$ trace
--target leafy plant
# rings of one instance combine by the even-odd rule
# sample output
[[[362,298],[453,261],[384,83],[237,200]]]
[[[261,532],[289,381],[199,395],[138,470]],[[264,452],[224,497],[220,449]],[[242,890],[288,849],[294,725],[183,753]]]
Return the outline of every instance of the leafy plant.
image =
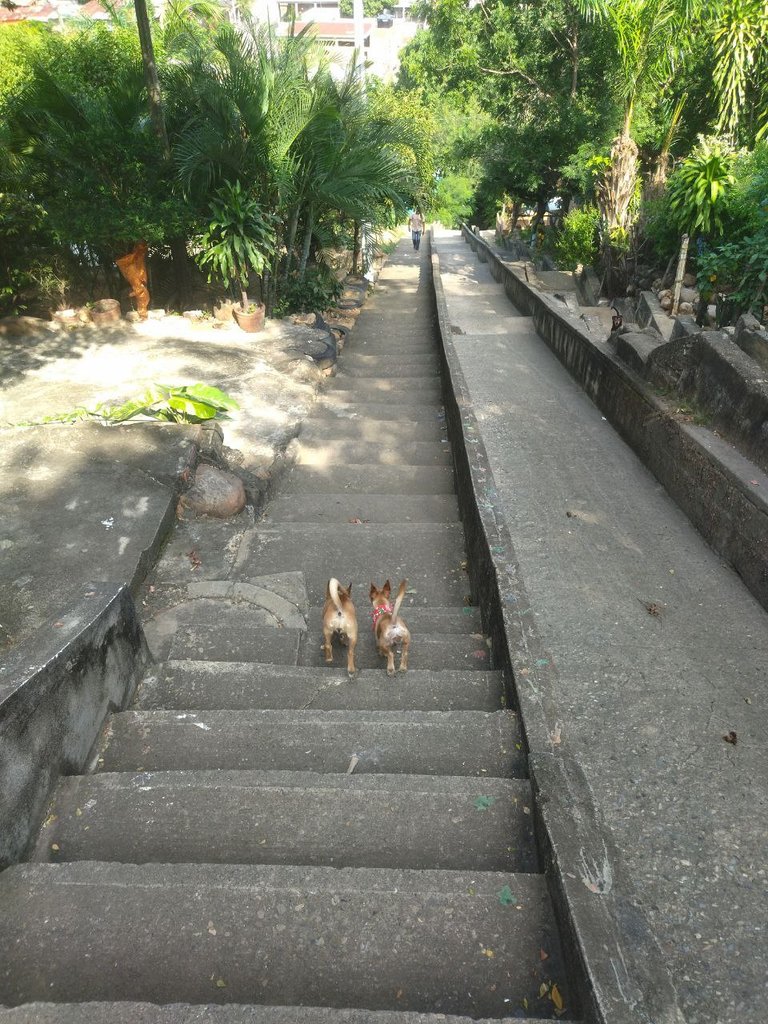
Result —
[[[153,385],[140,396],[119,405],[99,403],[91,409],[83,407],[47,416],[38,421],[26,421],[18,425],[30,426],[38,423],[73,422],[89,419],[98,419],[108,423],[120,423],[138,417],[181,423],[195,423],[217,418],[239,408],[237,401],[219,389],[200,383],[192,385],[180,386]]]
[[[669,182],[670,208],[680,229],[691,234],[718,235],[722,233],[722,217],[725,206],[725,200],[734,183],[733,168],[734,156],[721,141],[701,138],[698,146],[673,174]]]
[[[599,212],[596,207],[589,206],[579,209],[574,209],[565,216],[561,233],[556,240],[555,251],[558,265],[567,270],[574,270],[578,264],[589,266],[593,264],[598,252],[597,235],[599,220]]]
[[[241,294],[241,309],[247,311],[249,304],[247,293],[250,273],[262,274],[275,249],[275,219],[264,211],[257,200],[247,194],[239,180],[219,188],[212,200],[208,226],[200,239],[202,251],[197,258],[198,265],[209,272],[209,280],[219,278],[226,288],[235,283]]]
[[[337,303],[342,293],[342,286],[333,273],[326,267],[316,266],[308,269],[303,279],[296,273],[292,274],[282,290],[279,303],[276,307],[276,315],[282,316],[295,312],[318,312],[329,308]]]

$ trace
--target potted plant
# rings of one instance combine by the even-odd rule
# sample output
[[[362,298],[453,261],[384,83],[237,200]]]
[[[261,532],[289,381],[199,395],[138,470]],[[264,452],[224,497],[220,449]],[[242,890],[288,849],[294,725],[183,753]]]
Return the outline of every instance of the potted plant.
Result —
[[[200,240],[202,250],[197,259],[198,265],[208,271],[208,280],[219,279],[227,288],[234,282],[240,293],[240,305],[233,308],[234,316],[241,328],[249,332],[257,332],[263,328],[265,309],[263,303],[249,300],[248,294],[249,276],[251,272],[261,275],[268,260],[275,250],[274,218],[263,210],[258,201],[247,193],[237,181],[219,188],[211,202],[209,223]]]

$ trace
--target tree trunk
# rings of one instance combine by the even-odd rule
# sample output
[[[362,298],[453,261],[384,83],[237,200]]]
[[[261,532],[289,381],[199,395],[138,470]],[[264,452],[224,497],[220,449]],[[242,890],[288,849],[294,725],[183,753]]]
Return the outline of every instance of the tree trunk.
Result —
[[[164,159],[169,162],[171,154],[164,116],[159,79],[156,66],[149,19],[145,0],[134,0],[137,24],[142,56],[150,113],[157,136],[160,141]]]
[[[299,270],[299,278],[303,281],[306,275],[306,269],[309,257],[314,221],[314,211],[313,204],[310,203],[307,211],[307,218],[301,260]]]
[[[285,263],[283,273],[283,282],[287,283],[289,276],[295,242],[297,233],[300,210],[300,205],[298,202],[290,216],[288,235],[286,242],[286,252]]]
[[[356,274],[358,270],[358,264],[360,256],[360,221],[354,220],[353,241],[352,264],[352,273]]]

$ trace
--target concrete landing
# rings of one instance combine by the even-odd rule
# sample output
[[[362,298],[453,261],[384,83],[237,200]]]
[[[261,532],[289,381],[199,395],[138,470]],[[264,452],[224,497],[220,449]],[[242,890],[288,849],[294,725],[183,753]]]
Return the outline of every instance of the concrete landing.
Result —
[[[768,833],[768,617],[733,572],[714,553],[539,338],[530,319],[520,315],[455,231],[435,238],[452,331],[450,339],[465,379],[492,473],[486,489],[496,520],[507,524],[515,551],[496,554],[501,570],[521,573],[531,610],[528,620],[555,666],[539,695],[550,708],[558,752],[572,756],[582,767],[599,808],[625,860],[668,965],[688,1024],[736,1024],[766,1018],[768,914],[765,838]]]

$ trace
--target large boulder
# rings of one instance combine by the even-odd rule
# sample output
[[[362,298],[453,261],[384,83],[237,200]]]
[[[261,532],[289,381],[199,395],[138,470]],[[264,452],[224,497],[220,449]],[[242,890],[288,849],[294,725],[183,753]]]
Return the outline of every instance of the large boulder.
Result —
[[[232,473],[204,463],[197,467],[193,486],[180,498],[181,514],[189,510],[196,515],[206,515],[218,518],[229,518],[238,514],[243,510],[246,502],[245,488],[240,478]]]

